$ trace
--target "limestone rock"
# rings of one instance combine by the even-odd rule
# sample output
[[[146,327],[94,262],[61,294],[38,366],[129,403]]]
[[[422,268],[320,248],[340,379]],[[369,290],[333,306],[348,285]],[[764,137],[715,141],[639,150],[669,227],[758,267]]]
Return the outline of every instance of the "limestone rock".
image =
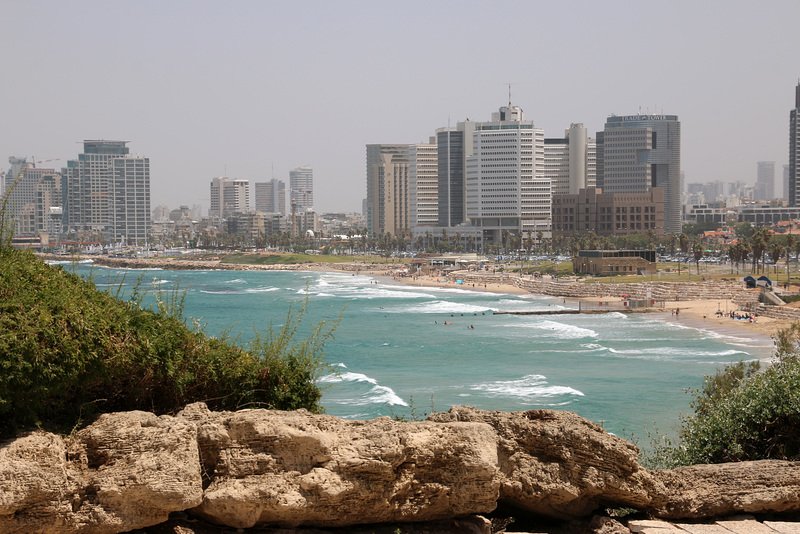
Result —
[[[662,493],[653,495],[653,503],[647,510],[659,517],[669,519],[689,519],[710,518],[742,513],[794,512],[800,510],[800,462],[764,460],[756,461],[682,467],[670,470],[653,471],[653,476],[659,481]]]
[[[67,440],[41,431],[11,442],[0,449],[0,533],[115,533],[157,524],[166,520],[170,512],[185,509],[201,503],[202,491],[196,430],[193,424],[143,412],[130,412],[104,415],[98,421]]]
[[[368,421],[348,421],[325,415],[313,415],[303,410],[292,412],[249,410],[234,412],[202,413],[196,406],[179,415],[197,424],[201,457],[207,486],[202,504],[191,512],[212,522],[246,529],[257,524],[282,527],[311,526],[332,527],[371,523],[431,521],[493,511],[498,497],[497,462],[494,431],[488,425],[480,423],[441,424],[430,422],[397,423],[386,417]]]
[[[446,412],[430,415],[428,420],[446,423],[463,422],[479,422],[491,425],[497,434],[500,488],[500,502],[533,513],[562,519],[586,516],[602,505],[642,508],[650,504],[650,495],[656,491],[656,482],[647,470],[638,466],[638,449],[630,443],[608,433],[599,426],[571,412],[546,410],[534,410],[523,412],[508,412],[486,411],[460,405]]]

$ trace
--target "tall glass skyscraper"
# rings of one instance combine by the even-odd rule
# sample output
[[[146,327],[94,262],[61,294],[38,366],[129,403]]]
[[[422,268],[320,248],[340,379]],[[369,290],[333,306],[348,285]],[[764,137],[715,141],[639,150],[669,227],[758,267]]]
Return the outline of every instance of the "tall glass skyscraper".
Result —
[[[652,187],[662,187],[664,191],[664,234],[681,233],[680,160],[680,123],[676,115],[640,115],[612,116],[608,118],[602,135],[598,134],[597,143],[597,183],[602,185],[603,193],[648,193]]]
[[[796,87],[795,102],[795,107],[790,112],[789,154],[789,174],[788,178],[789,188],[789,202],[790,206],[800,206],[800,81]]]

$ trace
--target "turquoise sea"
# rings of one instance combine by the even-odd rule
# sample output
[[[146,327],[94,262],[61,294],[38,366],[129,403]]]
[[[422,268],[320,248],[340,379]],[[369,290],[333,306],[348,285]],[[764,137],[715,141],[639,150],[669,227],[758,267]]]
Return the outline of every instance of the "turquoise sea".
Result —
[[[323,404],[327,413],[344,418],[367,419],[385,415],[419,415],[464,404],[485,409],[511,411],[544,408],[570,410],[598,423],[614,434],[643,436],[645,427],[670,434],[677,425],[680,412],[689,412],[691,397],[685,390],[701,387],[704,376],[733,361],[770,358],[771,340],[735,331],[718,332],[671,321],[669,314],[555,315],[551,316],[493,315],[494,311],[527,311],[571,308],[562,299],[530,295],[505,295],[449,288],[412,288],[389,280],[361,275],[296,271],[192,271],[124,270],[81,265],[81,273],[92,276],[99,288],[134,285],[140,276],[145,286],[169,290],[178,287],[185,291],[185,315],[204,322],[211,335],[228,330],[246,342],[255,330],[283,324],[290,306],[300,306],[308,296],[306,328],[322,320],[342,318],[332,340],[326,346],[326,359],[337,370],[319,380],[325,386]]]

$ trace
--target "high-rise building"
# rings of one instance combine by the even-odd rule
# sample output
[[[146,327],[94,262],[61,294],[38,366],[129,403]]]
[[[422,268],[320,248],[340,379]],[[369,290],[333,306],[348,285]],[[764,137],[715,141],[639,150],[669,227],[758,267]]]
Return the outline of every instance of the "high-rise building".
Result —
[[[438,222],[438,205],[439,201],[438,188],[438,153],[434,138],[429,144],[423,144],[409,145],[409,228],[420,226],[436,226]]]
[[[278,213],[285,216],[287,212],[286,209],[286,193],[285,182],[273,178],[268,182],[254,183],[255,193],[255,211],[266,213]]]
[[[226,219],[235,213],[245,213],[249,211],[250,199],[250,189],[248,180],[238,179],[232,179],[225,177],[216,177],[212,179],[210,186],[210,203],[209,216],[213,218]]]
[[[130,154],[126,141],[85,140],[84,151],[76,160],[70,160],[62,171],[63,179],[64,221],[67,231],[88,237],[138,244],[144,244],[148,238],[150,227],[150,185],[149,158]]]
[[[462,224],[467,220],[466,211],[466,158],[472,154],[473,133],[476,123],[467,121],[457,123],[456,128],[442,128],[436,131],[436,139],[438,151],[438,227],[454,227]]]
[[[571,124],[569,129],[565,130],[564,138],[545,138],[544,167],[545,177],[551,182],[551,191],[553,196],[564,194],[578,194],[579,191],[596,185],[596,144],[594,139],[589,138],[583,124]]]
[[[789,200],[789,165],[785,164],[783,167],[782,193],[781,198]]]
[[[388,232],[396,235],[401,231],[409,230],[408,213],[409,144],[371,144],[366,146],[367,172],[367,229],[370,236],[375,236]]]
[[[523,109],[510,103],[492,115],[492,121],[474,123],[472,154],[466,158],[466,215],[474,226],[480,227],[482,242],[502,242],[507,232],[518,234],[526,233],[549,232],[551,224],[551,195],[550,184],[544,173],[544,131],[534,127],[534,121],[525,121]]]
[[[767,201],[774,199],[775,167],[775,161],[759,161],[757,165],[756,197],[755,200]]]
[[[33,236],[43,233],[48,233],[47,219],[41,219],[42,225],[36,215],[42,210],[49,213],[50,207],[60,207],[62,202],[61,195],[61,175],[52,169],[35,168],[28,163],[27,158],[10,157],[9,161],[11,165],[7,175],[6,188],[0,195],[0,201],[4,202],[6,211],[14,220],[14,236]],[[43,197],[38,196],[43,187],[52,193]],[[45,205],[37,204],[45,201]],[[57,185],[58,190],[52,189]],[[52,229],[52,220],[49,225]]]
[[[795,95],[795,106],[790,112],[789,153],[789,206],[800,206],[800,82],[797,83]]]
[[[309,166],[303,166],[290,171],[290,202],[292,206],[296,206],[297,211],[313,210],[314,203],[313,192],[313,169]]]
[[[652,187],[662,187],[664,191],[664,230],[665,234],[681,232],[680,161],[680,123],[676,115],[640,115],[612,116],[607,119],[602,136],[598,135],[598,160],[602,156],[602,165],[598,162],[598,187],[601,183],[603,193],[647,193]]]

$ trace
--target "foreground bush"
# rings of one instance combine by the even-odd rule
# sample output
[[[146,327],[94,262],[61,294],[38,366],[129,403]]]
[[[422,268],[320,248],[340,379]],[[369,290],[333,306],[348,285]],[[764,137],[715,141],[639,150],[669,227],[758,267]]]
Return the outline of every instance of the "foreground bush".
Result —
[[[189,328],[181,314],[181,299],[173,293],[167,303],[159,299],[156,311],[141,308],[143,293],[137,289],[127,302],[95,287],[93,283],[65,270],[49,266],[28,252],[0,246],[0,435],[7,436],[19,428],[41,425],[54,429],[67,430],[95,413],[141,409],[161,413],[175,412],[190,402],[205,401],[213,409],[235,409],[243,407],[265,407],[287,410],[301,408],[320,413],[321,392],[315,381],[327,367],[322,360],[324,343],[331,337],[336,323],[321,323],[303,340],[294,339],[306,308],[290,311],[284,326],[278,331],[269,330],[244,347],[206,335],[198,325]]]
[[[796,323],[776,336],[776,363],[762,372],[757,372],[759,367],[742,363],[727,368],[711,378],[707,378],[705,388],[695,393],[694,414],[683,418],[679,446],[662,447],[658,452],[667,467],[685,465],[767,459],[800,460],[800,352],[797,347],[800,336],[800,324]]]

